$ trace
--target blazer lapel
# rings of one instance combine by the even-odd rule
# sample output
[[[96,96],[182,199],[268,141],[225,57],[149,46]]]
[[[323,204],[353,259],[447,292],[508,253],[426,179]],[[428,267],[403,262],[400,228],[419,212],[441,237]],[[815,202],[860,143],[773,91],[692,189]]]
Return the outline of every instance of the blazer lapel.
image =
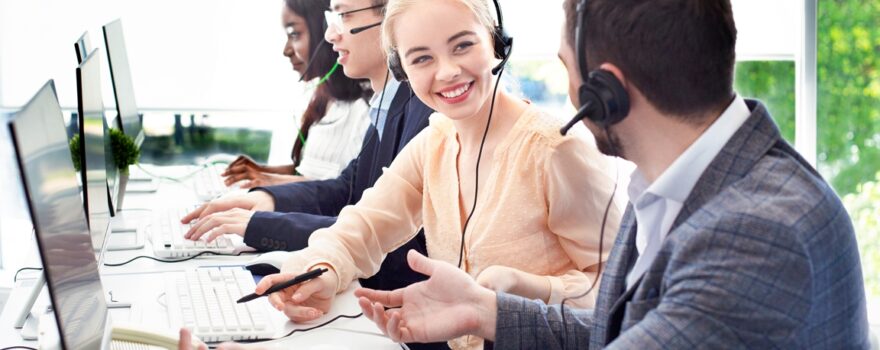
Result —
[[[372,177],[377,178],[381,175],[382,167],[389,166],[398,153],[400,146],[400,136],[405,124],[405,120],[406,110],[411,91],[408,84],[402,81],[392,101],[388,114],[380,143],[382,143],[378,150],[377,159],[379,166],[373,169]]]
[[[601,284],[594,314],[594,324],[591,336],[591,348],[604,347],[609,339],[613,339],[619,331],[619,325],[614,324],[614,314],[617,310],[618,300],[624,295],[626,276],[637,255],[634,242],[637,224],[631,203],[626,208],[615,244],[610,254],[602,275]]]

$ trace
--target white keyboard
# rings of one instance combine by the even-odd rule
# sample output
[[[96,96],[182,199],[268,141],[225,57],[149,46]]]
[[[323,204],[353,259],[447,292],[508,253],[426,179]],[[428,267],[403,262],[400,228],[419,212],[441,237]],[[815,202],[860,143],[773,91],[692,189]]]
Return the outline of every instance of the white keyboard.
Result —
[[[166,298],[170,324],[172,329],[186,327],[192,330],[194,334],[206,342],[217,342],[250,339],[268,339],[274,335],[276,327],[270,326],[269,317],[270,306],[266,297],[241,304],[235,303],[240,297],[254,292],[256,286],[252,274],[241,267],[212,267],[186,270],[182,278],[178,275],[170,275],[166,282]]]
[[[201,201],[208,201],[223,195],[229,191],[229,189],[223,182],[220,171],[217,166],[209,165],[192,176],[192,180],[196,195]]]
[[[220,254],[235,254],[235,246],[228,237],[221,236],[211,242],[205,242],[206,235],[199,240],[194,241],[183,238],[185,234],[195,222],[195,220],[189,224],[181,224],[180,220],[187,214],[197,208],[195,207],[183,208],[161,212],[154,216],[150,228],[152,235],[154,254],[159,257],[170,258],[187,257],[201,253],[205,251],[211,251]]]

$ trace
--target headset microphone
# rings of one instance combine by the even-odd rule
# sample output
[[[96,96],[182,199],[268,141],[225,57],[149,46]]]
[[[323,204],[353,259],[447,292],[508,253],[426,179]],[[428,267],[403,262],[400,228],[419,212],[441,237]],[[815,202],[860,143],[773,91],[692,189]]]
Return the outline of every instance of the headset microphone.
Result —
[[[381,21],[376,23],[364,26],[354,28],[350,30],[350,34],[355,35],[360,33],[364,31],[378,26],[382,24],[382,22]]]
[[[512,47],[512,42],[513,42],[512,38],[508,37],[507,36],[506,46],[505,44],[506,49],[506,53],[502,56],[502,61],[495,67],[491,71],[493,75],[498,75],[499,73],[508,61]]]
[[[572,119],[564,126],[560,130],[561,135],[566,135],[568,131],[578,123],[588,116],[592,111],[592,102],[588,102],[580,108]]]

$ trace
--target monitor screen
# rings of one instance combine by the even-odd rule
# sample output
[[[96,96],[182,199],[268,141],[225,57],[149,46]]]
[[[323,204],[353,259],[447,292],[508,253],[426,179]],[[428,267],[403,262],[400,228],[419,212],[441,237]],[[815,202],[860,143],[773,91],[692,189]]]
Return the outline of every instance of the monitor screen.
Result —
[[[63,349],[97,349],[101,347],[106,323],[107,308],[85,215],[64,129],[61,112],[53,82],[49,81],[10,121],[9,126],[33,224],[35,229],[45,276],[61,338]]]
[[[75,43],[75,50],[77,58],[77,64],[82,63],[86,56],[91,50],[91,46],[90,41],[88,36],[88,32],[84,32],[80,37]]]
[[[82,169],[83,199],[94,247],[99,253],[99,262],[108,229],[111,215],[107,186],[108,173],[106,152],[107,142],[109,135],[105,136],[106,124],[101,91],[100,66],[100,59],[97,48],[89,54],[76,70],[77,81],[80,148],[83,152],[81,159]]]
[[[121,119],[122,130],[135,141],[139,147],[143,141],[143,133],[134,95],[133,86],[121,20],[118,19],[103,26],[104,35],[108,59],[118,115]]]

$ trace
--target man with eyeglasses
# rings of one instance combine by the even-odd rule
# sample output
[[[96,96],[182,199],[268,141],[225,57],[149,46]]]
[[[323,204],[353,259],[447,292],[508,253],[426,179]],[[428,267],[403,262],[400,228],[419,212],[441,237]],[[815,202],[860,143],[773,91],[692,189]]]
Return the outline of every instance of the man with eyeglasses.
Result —
[[[372,187],[381,174],[383,167],[387,167],[410,140],[428,125],[428,117],[434,112],[414,96],[408,84],[394,80],[389,73],[385,54],[380,43],[380,26],[383,19],[385,0],[331,0],[331,8],[325,14],[327,25],[325,39],[339,55],[338,61],[349,78],[367,79],[375,92],[370,102],[370,116],[373,123],[365,136],[361,152],[336,179],[296,183],[252,189],[248,194],[217,199],[202,206],[183,219],[184,224],[199,218],[191,231],[203,236],[216,228],[224,230],[226,234],[241,234],[246,244],[260,250],[280,250],[295,251],[306,247],[311,233],[318,229],[331,226],[344,206],[356,203],[366,189]],[[426,253],[423,233],[419,233],[414,239],[388,255],[377,275],[360,281],[361,285],[376,289],[393,290],[423,280],[424,276],[411,270],[406,261],[406,252],[411,249]],[[418,349],[447,348],[445,343],[432,344],[414,344],[409,348]],[[229,226],[242,228],[229,231]]]

